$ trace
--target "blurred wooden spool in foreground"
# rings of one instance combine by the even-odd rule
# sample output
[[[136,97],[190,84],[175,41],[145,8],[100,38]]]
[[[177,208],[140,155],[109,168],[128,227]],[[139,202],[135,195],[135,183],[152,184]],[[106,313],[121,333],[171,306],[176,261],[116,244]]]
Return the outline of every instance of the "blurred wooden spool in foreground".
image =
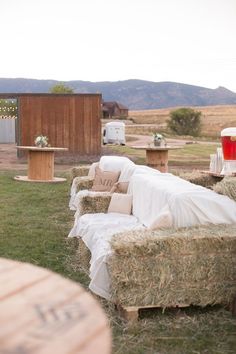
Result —
[[[99,353],[106,354],[111,353],[111,333],[106,316],[97,301],[79,285],[52,272],[29,264],[0,258],[0,353],[49,354],[55,353],[60,354],[68,353],[73,354],[90,354]]]

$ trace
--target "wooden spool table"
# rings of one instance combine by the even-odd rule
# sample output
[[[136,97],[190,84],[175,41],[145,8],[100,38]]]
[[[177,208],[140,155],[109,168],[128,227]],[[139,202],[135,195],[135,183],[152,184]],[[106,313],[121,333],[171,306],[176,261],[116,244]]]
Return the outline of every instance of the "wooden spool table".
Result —
[[[17,146],[17,149],[25,150],[28,151],[28,176],[17,176],[13,179],[20,181],[37,182],[63,182],[67,179],[63,178],[54,177],[54,153],[60,151],[67,151],[67,148],[47,147],[42,148],[34,146]]]
[[[28,264],[0,258],[0,353],[29,354],[91,354],[98,353],[107,354],[111,353],[111,333],[106,316],[97,301],[79,285],[52,272],[45,269]]]
[[[168,172],[168,151],[171,150],[178,149],[181,147],[161,146],[155,146],[149,145],[151,146],[133,146],[133,148],[138,149],[145,149],[146,151],[146,162],[148,166],[158,170],[161,172],[166,173]]]

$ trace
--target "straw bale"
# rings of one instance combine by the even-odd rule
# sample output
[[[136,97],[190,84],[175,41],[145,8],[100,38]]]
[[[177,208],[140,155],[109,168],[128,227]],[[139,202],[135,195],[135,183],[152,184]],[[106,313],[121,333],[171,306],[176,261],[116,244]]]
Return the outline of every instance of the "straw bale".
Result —
[[[81,190],[87,190],[91,189],[93,185],[93,180],[95,180],[91,177],[85,176],[81,176],[83,177],[75,177],[74,183],[76,184],[77,192]]]
[[[214,191],[220,194],[226,195],[227,196],[235,201],[236,201],[236,178],[234,177],[225,177],[222,181],[217,183],[213,188]]]
[[[78,260],[78,265],[80,270],[84,272],[85,274],[89,275],[89,271],[91,254],[89,250],[81,238],[79,238],[79,246],[76,253],[76,256]]]
[[[182,172],[178,174],[179,177],[197,185],[200,185],[207,188],[210,188],[217,183],[217,178],[213,176],[206,174],[205,174],[198,170],[194,170],[191,172]]]
[[[94,193],[92,191],[89,195],[81,196],[80,201],[80,215],[92,213],[106,213],[108,209],[110,203],[111,197],[111,193],[107,192],[98,192]]]
[[[82,165],[78,166],[71,168],[71,172],[70,174],[72,182],[75,177],[87,176],[89,171],[90,165]]]
[[[108,262],[110,276],[113,301],[119,303],[123,306],[136,306],[140,307],[150,305],[165,307],[180,305],[194,305],[205,306],[209,304],[229,304],[236,293],[236,225],[211,225],[190,228],[150,231],[146,230],[132,231],[115,235],[111,242],[113,253]]]

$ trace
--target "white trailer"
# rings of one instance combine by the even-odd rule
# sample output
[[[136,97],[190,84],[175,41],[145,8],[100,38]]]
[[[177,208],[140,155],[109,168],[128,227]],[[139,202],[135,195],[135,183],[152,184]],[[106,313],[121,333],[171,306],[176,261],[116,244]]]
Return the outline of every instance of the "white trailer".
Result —
[[[125,145],[125,124],[122,122],[108,122],[110,123],[106,123],[103,132],[103,145],[111,143],[109,144]]]

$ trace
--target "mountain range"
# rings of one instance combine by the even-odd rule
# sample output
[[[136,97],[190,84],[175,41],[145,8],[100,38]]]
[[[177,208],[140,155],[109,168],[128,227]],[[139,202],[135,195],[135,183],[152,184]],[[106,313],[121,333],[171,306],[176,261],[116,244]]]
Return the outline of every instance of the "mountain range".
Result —
[[[132,79],[130,80],[111,82],[106,81],[102,82],[94,82],[77,80],[71,81],[62,81],[65,85],[73,89],[75,93],[101,93],[104,101],[116,101],[126,106],[131,110],[141,110],[183,106],[200,106],[223,105],[232,105],[236,104],[236,93],[229,90],[227,88],[221,87],[214,89],[174,82],[156,82]],[[48,93],[53,86],[62,82],[54,80],[44,80],[17,78],[0,78],[0,93]]]

